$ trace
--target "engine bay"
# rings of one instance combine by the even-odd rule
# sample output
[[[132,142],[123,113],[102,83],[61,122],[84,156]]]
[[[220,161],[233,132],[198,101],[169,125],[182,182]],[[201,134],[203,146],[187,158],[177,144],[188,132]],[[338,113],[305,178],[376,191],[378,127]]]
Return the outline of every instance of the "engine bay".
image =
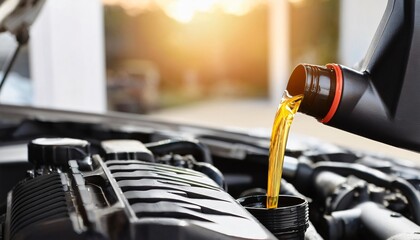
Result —
[[[282,134],[282,148],[276,152],[281,154],[281,163],[275,160],[271,171],[270,142],[269,134],[228,129],[217,129],[159,121],[145,117],[119,113],[97,114],[0,105],[0,136],[0,240],[21,239],[259,239],[302,239],[313,240],[364,239],[405,240],[420,239],[420,165],[414,162],[370,152],[357,151],[308,137]],[[420,114],[412,105],[417,99],[416,89],[418,77],[415,72],[420,51],[414,43],[418,40],[416,16],[420,13],[415,1],[393,1],[389,3],[361,69],[352,69],[336,64],[323,66],[303,64],[298,66],[289,80],[287,90],[297,90],[295,97],[299,98],[294,114],[302,101],[302,112],[317,118],[320,122],[386,143],[418,151],[420,144],[418,121]],[[9,32],[16,38],[17,46],[5,64],[0,86],[0,91],[21,49],[29,40],[30,26],[46,1],[0,1],[0,32]],[[279,122],[289,120],[286,114],[273,124],[273,133],[289,132],[290,123],[281,128]],[[92,100],[91,89],[86,86],[88,99]],[[276,147],[278,141],[271,138],[271,144]],[[71,101],[78,94],[71,93]]]
[[[1,145],[0,184],[2,239],[144,239],[277,239],[263,225],[235,200],[242,197],[256,195],[266,195],[269,137],[242,132],[213,129],[159,122],[122,116],[100,116],[89,114],[79,114],[79,121],[66,117],[74,114],[63,112],[42,112],[53,120],[27,118],[18,113],[2,120],[1,129]],[[287,146],[280,194],[300,196],[309,202],[309,222],[304,239],[418,239],[420,218],[419,175],[420,168],[414,163],[377,154],[354,151],[314,139],[292,135]]]

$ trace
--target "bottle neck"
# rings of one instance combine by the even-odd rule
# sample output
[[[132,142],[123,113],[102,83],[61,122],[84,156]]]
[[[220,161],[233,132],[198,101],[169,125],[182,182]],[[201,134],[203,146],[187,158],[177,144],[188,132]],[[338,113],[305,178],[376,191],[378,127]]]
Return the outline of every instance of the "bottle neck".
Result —
[[[333,116],[340,100],[341,94],[342,82],[341,71],[339,66],[335,64],[330,64],[326,66],[320,66],[305,64],[301,64],[296,67],[292,73],[287,86],[287,90],[292,96],[296,95],[303,94],[304,96],[300,106],[299,111],[314,117],[326,124]]]

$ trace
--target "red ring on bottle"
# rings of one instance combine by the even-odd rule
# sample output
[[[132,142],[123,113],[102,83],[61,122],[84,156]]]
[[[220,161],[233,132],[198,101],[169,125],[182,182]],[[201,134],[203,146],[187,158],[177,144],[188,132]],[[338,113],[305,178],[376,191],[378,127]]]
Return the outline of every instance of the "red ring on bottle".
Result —
[[[337,64],[326,64],[327,68],[333,69],[336,75],[336,85],[334,98],[330,108],[328,112],[323,119],[320,120],[320,122],[325,124],[329,122],[335,114],[341,99],[342,92],[343,86],[343,80],[342,71],[339,65]]]

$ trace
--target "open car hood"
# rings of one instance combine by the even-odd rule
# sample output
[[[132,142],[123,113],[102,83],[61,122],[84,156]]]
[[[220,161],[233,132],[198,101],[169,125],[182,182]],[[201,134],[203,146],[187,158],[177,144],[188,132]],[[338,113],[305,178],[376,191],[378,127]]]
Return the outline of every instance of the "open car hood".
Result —
[[[8,31],[14,35],[18,34],[22,31],[27,29],[34,21],[41,10],[46,0],[2,0],[0,3],[0,32]]]

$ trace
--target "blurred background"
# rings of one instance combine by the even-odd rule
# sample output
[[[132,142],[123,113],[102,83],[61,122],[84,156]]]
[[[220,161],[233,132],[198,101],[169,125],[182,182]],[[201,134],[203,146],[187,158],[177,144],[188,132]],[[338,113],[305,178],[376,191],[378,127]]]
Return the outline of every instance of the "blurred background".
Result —
[[[353,66],[361,61],[368,48],[386,6],[386,0],[62,0],[58,1],[48,0],[32,27],[30,43],[20,54],[11,74],[0,95],[0,103],[89,112],[103,113],[108,111],[147,114],[157,119],[223,128],[245,128],[269,134],[275,112],[293,67],[299,63],[312,63],[322,65],[332,62]],[[298,115],[292,129],[292,133],[309,135],[342,145],[401,156],[397,149],[325,126],[306,116]],[[12,36],[3,32],[0,36],[0,67],[4,64],[16,44]],[[418,158],[417,154],[403,152],[409,158]]]

